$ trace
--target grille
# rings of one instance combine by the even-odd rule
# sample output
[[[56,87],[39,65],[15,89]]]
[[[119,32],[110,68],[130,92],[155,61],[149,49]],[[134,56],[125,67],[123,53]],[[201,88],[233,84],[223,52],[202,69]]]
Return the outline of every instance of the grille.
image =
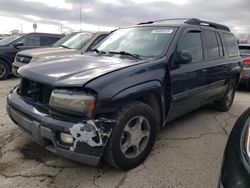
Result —
[[[30,62],[32,58],[33,57],[28,56],[18,55],[16,57],[16,61],[21,63],[26,64]]]
[[[53,89],[50,87],[46,85],[39,83],[23,78],[22,78],[19,91],[19,94],[25,98],[31,101],[40,103],[46,105],[49,103],[50,97],[51,94]]]

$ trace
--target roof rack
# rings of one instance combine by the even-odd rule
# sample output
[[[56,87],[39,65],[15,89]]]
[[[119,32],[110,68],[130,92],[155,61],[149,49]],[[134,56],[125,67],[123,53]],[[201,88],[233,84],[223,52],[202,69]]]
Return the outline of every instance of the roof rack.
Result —
[[[184,22],[185,23],[194,25],[198,25],[212,27],[216,29],[222,29],[220,30],[230,31],[229,27],[228,27],[224,25],[219,24],[212,22],[201,20],[196,18],[192,18]]]
[[[165,19],[150,21],[146,22],[142,22],[136,25],[152,24],[156,22],[169,21],[179,21],[184,20],[182,21],[189,20],[189,18],[174,18],[170,19]]]
[[[228,27],[224,25],[219,24],[212,22],[202,20],[195,18],[174,18],[172,19],[164,19],[152,21],[144,22],[138,24],[138,25],[151,24],[156,23],[154,22],[170,21],[179,21],[183,20],[183,23],[194,25],[204,26],[211,27],[216,28],[214,29],[219,29],[227,31],[231,32],[230,31],[229,27]]]

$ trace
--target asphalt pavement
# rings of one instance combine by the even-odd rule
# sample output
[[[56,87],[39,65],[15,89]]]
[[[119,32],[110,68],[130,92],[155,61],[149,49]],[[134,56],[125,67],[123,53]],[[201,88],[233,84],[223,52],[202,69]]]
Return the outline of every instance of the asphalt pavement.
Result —
[[[0,187],[6,188],[19,187],[65,187],[63,188],[72,187],[105,187],[109,188],[116,187],[136,187],[193,188],[215,188],[218,182],[223,154],[226,142],[229,134],[235,122],[241,113],[250,106],[250,91],[243,89],[237,91],[234,103],[229,112],[220,112],[208,106],[199,109],[179,119],[172,122],[165,128],[161,130],[153,150],[145,162],[137,168],[126,172],[117,170],[113,168],[104,162],[96,167],[88,166],[65,159],[47,151],[28,138],[22,132],[8,117],[5,109],[6,101],[6,97],[9,92],[20,80],[16,78],[12,78],[0,82]]]

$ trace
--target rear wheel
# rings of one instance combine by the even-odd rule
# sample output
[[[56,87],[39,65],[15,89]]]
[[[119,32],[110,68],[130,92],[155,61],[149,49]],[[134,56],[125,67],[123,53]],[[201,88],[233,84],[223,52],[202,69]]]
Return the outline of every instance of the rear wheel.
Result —
[[[133,168],[139,165],[144,161],[151,151],[154,144],[156,138],[157,122],[153,112],[152,108],[145,104],[140,102],[134,102],[128,105],[127,105],[117,114],[116,119],[116,126],[113,130],[108,145],[106,149],[105,156],[106,161],[110,163],[114,167],[126,170]]]
[[[10,72],[9,66],[7,65],[8,64],[2,61],[0,61],[0,80],[3,80],[7,78]]]
[[[228,87],[224,96],[220,101],[217,101],[214,103],[215,107],[222,111],[227,111],[231,108],[235,95],[236,87],[235,80],[231,79],[228,85]]]

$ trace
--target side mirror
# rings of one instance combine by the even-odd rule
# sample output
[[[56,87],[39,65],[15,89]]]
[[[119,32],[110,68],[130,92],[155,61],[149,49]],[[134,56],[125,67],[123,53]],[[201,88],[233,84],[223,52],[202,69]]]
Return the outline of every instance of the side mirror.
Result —
[[[17,48],[21,46],[24,46],[24,43],[22,42],[18,42],[14,44],[13,43],[13,47]]]
[[[188,51],[184,50],[180,52],[179,51],[178,56],[176,62],[178,64],[188,64],[192,62],[192,54]]]

